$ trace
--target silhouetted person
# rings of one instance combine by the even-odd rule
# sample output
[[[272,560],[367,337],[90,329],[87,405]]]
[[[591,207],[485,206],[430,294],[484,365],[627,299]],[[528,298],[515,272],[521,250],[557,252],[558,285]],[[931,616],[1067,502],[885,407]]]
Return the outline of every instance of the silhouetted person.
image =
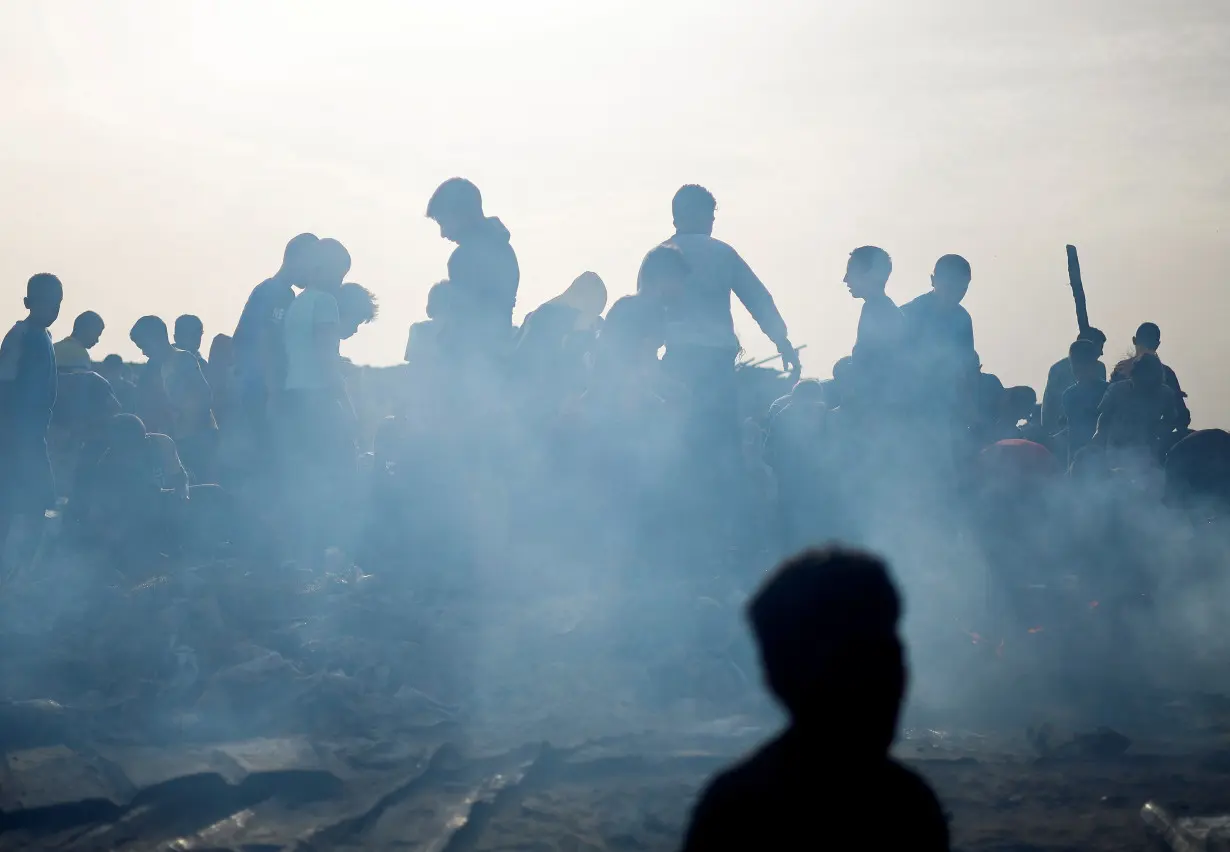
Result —
[[[339,508],[349,496],[356,470],[355,432],[356,416],[347,391],[339,347],[344,332],[339,301],[345,299],[336,273],[340,267],[340,254],[323,273],[310,275],[284,315],[283,332],[286,365],[279,450],[283,462],[282,482],[287,498],[291,500],[296,531],[292,537],[300,546],[299,560],[311,563],[321,558],[326,548],[343,545],[337,524]],[[348,317],[347,330],[362,323],[361,315]]]
[[[251,464],[265,466],[272,455],[272,439],[269,416],[270,403],[283,389],[285,377],[285,354],[282,327],[285,314],[295,297],[295,288],[302,288],[314,272],[319,240],[314,234],[304,233],[292,238],[286,246],[281,266],[276,273],[256,286],[246,302],[233,336],[234,371],[240,408],[253,446]]]
[[[1193,431],[1170,449],[1165,461],[1166,501],[1172,505],[1195,507],[1222,515],[1230,508],[1230,433],[1219,429]]]
[[[426,307],[427,319],[410,325],[404,357],[405,361],[413,365],[434,366],[440,363],[442,356],[440,340],[441,328],[447,323],[451,305],[450,298],[451,289],[449,281],[439,281],[429,289]]]
[[[203,324],[199,317],[185,314],[178,317],[175,321],[173,329],[173,342],[176,347],[193,355],[203,372],[207,372],[207,362],[200,352],[203,341],[204,329]]]
[[[1062,397],[1065,391],[1078,381],[1074,374],[1070,348],[1068,357],[1056,362],[1049,370],[1043,396],[1042,425],[1049,435],[1054,435],[1062,428],[1061,419],[1063,415]],[[1078,338],[1083,344],[1088,344],[1094,353],[1093,362],[1097,365],[1094,369],[1100,372],[1099,378],[1105,382],[1107,374],[1106,367],[1101,361],[1107,336],[1099,329],[1090,328],[1082,332]],[[1088,353],[1089,349],[1083,346],[1081,352]]]
[[[234,368],[233,340],[230,335],[216,334],[211,342],[208,357],[202,366],[211,389],[215,417],[222,427],[224,419],[229,424],[235,401],[233,394],[232,379]]]
[[[148,433],[141,419],[128,413],[112,417],[103,432],[107,445],[82,485],[86,533],[108,544],[119,569],[132,568],[127,563],[194,543],[215,544],[228,533],[229,511],[224,493],[215,485],[189,485],[189,475],[181,461],[174,441],[166,434]]]
[[[88,351],[96,346],[105,327],[104,323],[100,315],[92,311],[85,311],[75,319],[71,335],[56,343],[54,347],[58,370],[93,370],[93,362]]]
[[[791,716],[787,730],[746,760],[710,781],[694,810],[683,847],[686,852],[717,850],[782,850],[799,848],[913,850],[940,852],[949,848],[948,827],[939,803],[924,780],[889,757],[907,681],[904,653],[898,630],[901,608],[899,596],[883,562],[869,555],[839,550],[805,552],[782,565],[755,595],[748,610],[768,686]]]
[[[144,316],[135,323],[129,336],[147,358],[138,382],[136,414],[151,431],[169,435],[175,441],[193,482],[202,484],[215,482],[214,464],[218,443],[217,424],[212,412],[212,392],[196,358],[190,353],[171,345],[166,324],[157,316]]]
[[[949,254],[938,259],[931,278],[932,289],[901,307],[907,323],[907,331],[915,356],[943,373],[972,374],[979,367],[979,359],[975,349],[972,319],[961,303],[968,291],[971,279],[971,268],[967,260],[959,255]]]
[[[1161,343],[1160,329],[1156,324],[1147,322],[1140,325],[1132,339],[1135,350],[1133,357],[1121,361],[1115,366],[1110,379],[1112,383],[1126,380],[1131,377],[1134,363],[1145,355],[1156,355]],[[1191,416],[1185,401],[1187,395],[1182,389],[1175,373],[1169,366],[1162,364],[1165,384],[1175,392],[1178,406],[1176,420],[1176,428],[1184,430],[1190,426]]]
[[[341,340],[348,340],[356,334],[361,326],[373,322],[379,314],[379,307],[375,295],[368,289],[357,283],[344,283],[340,288],[337,295]]]
[[[40,272],[29,279],[23,304],[29,313],[26,318],[16,323],[0,343],[0,561],[4,556],[4,545],[13,521],[17,517],[32,518],[35,524],[56,502],[55,486],[47,445],[47,433],[57,395],[58,381],[54,349],[48,329],[58,317],[63,297],[63,286],[56,276]]]
[[[691,271],[669,315],[665,359],[679,362],[682,372],[692,378],[697,385],[712,383],[727,388],[740,345],[734,331],[730,294],[736,295],[782,356],[784,369],[798,375],[798,355],[788,336],[786,325],[768,290],[734,248],[712,236],[717,202],[708,190],[698,185],[686,185],[677,191],[671,203],[675,233],[666,243],[679,249]]]
[[[1134,357],[1128,380],[1111,382],[1100,405],[1099,414],[1094,440],[1112,451],[1133,451],[1139,456],[1160,460],[1160,449],[1163,436],[1173,431],[1178,421],[1178,395],[1167,383],[1163,365],[1155,354],[1146,352]]]
[[[864,246],[854,250],[849,257],[844,280],[853,298],[863,301],[852,358],[856,388],[848,398],[878,408],[895,397],[891,386],[895,378],[904,340],[905,323],[902,312],[886,293],[886,285],[892,270],[891,258],[883,249],[873,246]]]
[[[462,178],[451,178],[437,188],[428,203],[427,217],[438,224],[443,238],[457,244],[448,261],[448,280],[451,286],[450,300],[455,311],[455,339],[450,344],[458,348],[458,354],[485,353],[489,356],[504,354],[512,340],[512,315],[516,302],[520,278],[517,257],[510,243],[510,232],[498,218],[485,216],[480,190],[471,182]]]
[[[111,387],[113,393],[119,401],[124,411],[131,413],[135,406],[135,399],[136,389],[129,368],[118,354],[108,354],[98,366],[98,373],[107,380]]]
[[[106,446],[106,429],[111,417],[121,412],[121,405],[106,379],[93,371],[77,370],[60,373],[49,438],[53,453],[61,496],[69,497],[69,511],[75,511],[73,504],[82,470],[96,463]]]
[[[1096,430],[1100,407],[1109,385],[1105,377],[1105,367],[1100,360],[1101,349],[1095,340],[1081,339],[1072,344],[1069,351],[1069,372],[1073,377],[1073,383],[1062,392],[1060,400],[1062,415],[1066,423],[1067,431],[1068,464],[1071,465],[1077,453],[1091,442]]]

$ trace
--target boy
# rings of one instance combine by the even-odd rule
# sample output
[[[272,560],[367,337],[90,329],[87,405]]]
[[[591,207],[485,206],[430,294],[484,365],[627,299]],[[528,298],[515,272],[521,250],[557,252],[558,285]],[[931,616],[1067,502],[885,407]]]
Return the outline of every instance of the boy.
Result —
[[[849,550],[808,551],[781,565],[752,600],[749,612],[768,686],[790,713],[790,725],[781,736],[709,784],[695,808],[683,847],[686,852],[705,850],[793,849],[805,846],[841,849],[871,845],[881,849],[948,850],[948,829],[941,806],[925,781],[889,757],[908,676],[897,628],[902,604],[884,563],[874,557]]]
[[[1061,397],[1062,410],[1067,423],[1068,439],[1068,461],[1069,467],[1077,453],[1091,442],[1096,429],[1100,405],[1109,385],[1105,378],[1105,367],[1099,359],[1101,352],[1097,342],[1080,338],[1069,347],[1069,362],[1075,383],[1063,391]]]
[[[29,279],[24,304],[29,312],[27,318],[15,324],[0,344],[0,560],[12,520],[17,516],[39,516],[54,506],[56,496],[46,439],[58,388],[55,354],[48,329],[58,317],[63,297],[62,284],[56,276],[41,272]]]

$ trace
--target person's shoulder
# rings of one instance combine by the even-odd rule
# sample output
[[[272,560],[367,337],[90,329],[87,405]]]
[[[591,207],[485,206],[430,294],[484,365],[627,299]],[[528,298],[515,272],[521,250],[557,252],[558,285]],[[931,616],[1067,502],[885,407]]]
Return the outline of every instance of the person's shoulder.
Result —
[[[939,800],[929,783],[918,773],[895,760],[887,760],[886,778],[889,788],[895,791],[902,814],[908,814],[907,824],[918,829],[921,838],[925,838],[925,831],[942,832],[946,841],[948,833],[947,817]],[[922,848],[933,848],[924,843]]]

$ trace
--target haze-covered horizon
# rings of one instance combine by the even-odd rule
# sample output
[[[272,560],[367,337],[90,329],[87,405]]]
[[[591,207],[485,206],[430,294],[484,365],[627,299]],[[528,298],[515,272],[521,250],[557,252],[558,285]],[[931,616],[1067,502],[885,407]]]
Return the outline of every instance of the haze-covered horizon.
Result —
[[[232,330],[249,290],[276,269],[286,238],[305,230],[342,239],[355,259],[351,277],[378,293],[383,315],[343,349],[357,363],[395,364],[451,249],[422,213],[432,188],[452,174],[472,178],[512,233],[522,266],[520,317],[589,268],[604,276],[613,298],[634,290],[635,271],[645,251],[671,233],[669,198],[681,183],[704,183],[719,199],[717,235],[736,246],[774,293],[809,374],[823,376],[852,345],[858,308],[840,283],[849,249],[872,242],[895,258],[889,293],[901,303],[926,290],[931,264],[947,251],[966,255],[975,271],[969,306],[984,366],[1010,384],[1041,384],[1076,332],[1062,247],[1079,245],[1093,322],[1109,334],[1108,361],[1125,352],[1140,321],[1156,321],[1163,330],[1162,356],[1185,382],[1197,424],[1226,423],[1230,414],[1220,370],[1230,207],[1230,112],[1222,103],[1230,85],[1230,6],[1215,2],[1037,2],[1025,8],[958,0],[811,3],[783,0],[755,9],[730,2],[562,2],[416,4],[65,2],[52,5],[22,0],[0,6],[0,91],[9,107],[1,119],[7,155],[0,166],[0,287],[5,323],[20,318],[23,283],[34,271],[55,271],[67,285],[57,340],[81,310],[97,309],[109,325],[95,354],[137,355],[127,331],[141,314],[199,314],[209,337]],[[773,348],[741,311],[738,330],[750,355],[770,355]]]

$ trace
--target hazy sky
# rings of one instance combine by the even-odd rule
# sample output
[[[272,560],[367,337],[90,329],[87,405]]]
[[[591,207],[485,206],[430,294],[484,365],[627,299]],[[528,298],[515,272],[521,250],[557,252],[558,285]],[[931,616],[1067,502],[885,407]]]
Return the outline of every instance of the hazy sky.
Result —
[[[449,247],[422,214],[432,188],[451,175],[470,176],[511,231],[522,266],[521,315],[588,268],[601,273],[614,295],[632,291],[639,258],[670,232],[669,198],[682,182],[703,182],[720,201],[716,235],[734,244],[771,288],[813,375],[823,375],[852,344],[857,310],[841,283],[846,256],[857,244],[878,243],[895,257],[890,293],[901,302],[925,290],[931,265],[941,253],[962,252],[975,270],[968,305],[985,365],[1008,383],[1037,383],[1076,335],[1063,244],[1080,246],[1092,320],[1110,335],[1108,358],[1123,352],[1141,320],[1162,325],[1164,358],[1183,378],[1198,422],[1230,422],[1224,374],[1230,257],[1230,1],[1143,0],[824,0],[623,0],[528,0],[353,2],[5,0],[0,18],[0,317],[20,318],[23,283],[34,271],[55,271],[68,291],[57,339],[82,309],[97,309],[109,325],[96,354],[136,355],[126,333],[139,314],[199,314],[208,334],[231,331],[250,288],[276,269],[286,238],[305,230],[342,239],[355,258],[351,277],[378,292],[383,316],[345,347],[356,362],[399,362],[409,324],[421,318],[427,288],[442,276]],[[744,345],[755,355],[773,351],[745,315],[739,319]]]

